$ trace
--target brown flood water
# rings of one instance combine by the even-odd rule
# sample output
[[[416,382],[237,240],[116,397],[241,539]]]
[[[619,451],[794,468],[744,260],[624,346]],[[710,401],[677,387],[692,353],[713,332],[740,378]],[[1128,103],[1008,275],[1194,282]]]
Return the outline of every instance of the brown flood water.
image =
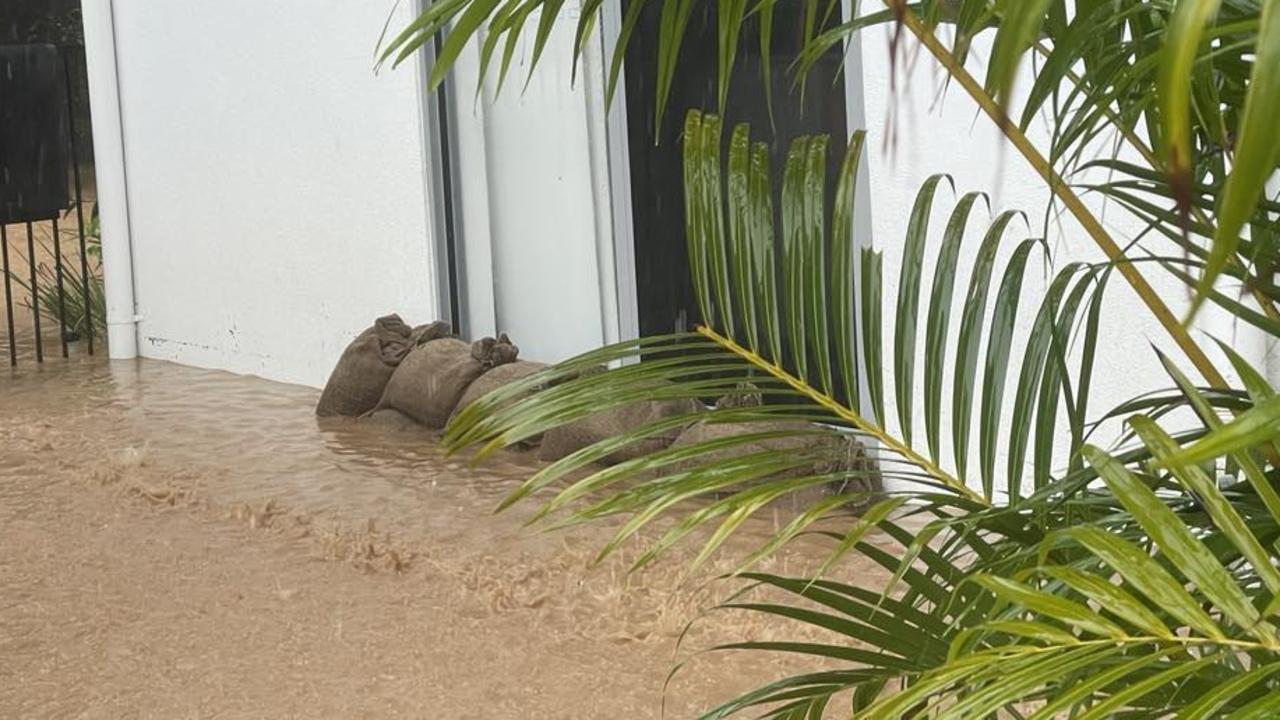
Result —
[[[696,652],[720,641],[810,638],[814,636],[746,613],[702,612],[741,585],[712,579],[788,518],[782,510],[746,529],[713,565],[692,578],[684,576],[694,549],[685,546],[646,572],[624,573],[641,548],[632,545],[596,568],[589,563],[617,525],[594,525],[550,534],[523,527],[532,505],[493,515],[494,506],[537,466],[526,454],[506,453],[476,468],[441,453],[432,434],[343,421],[318,421],[311,413],[318,391],[153,361],[113,362],[59,359],[0,373],[0,717],[169,718],[242,717],[659,718],[689,718],[746,689],[815,666],[796,657]],[[769,571],[799,572],[820,556],[818,547],[794,547],[764,564]],[[855,560],[841,571],[846,577],[877,584],[884,575]],[[675,663],[693,658],[664,691],[664,682]],[[680,646],[676,642],[688,623],[701,616]]]

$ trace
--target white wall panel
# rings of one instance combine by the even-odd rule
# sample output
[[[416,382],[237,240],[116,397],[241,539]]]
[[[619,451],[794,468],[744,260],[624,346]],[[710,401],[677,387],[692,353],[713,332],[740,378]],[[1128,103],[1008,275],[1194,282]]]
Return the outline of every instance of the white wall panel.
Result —
[[[436,300],[422,149],[423,128],[417,74],[410,68],[374,75],[373,50],[391,3],[355,3],[327,0],[176,2],[169,0],[116,0],[115,7],[120,88],[140,324],[140,349],[143,355],[311,385],[320,385],[351,336],[378,315],[397,310],[413,323],[434,319]]]

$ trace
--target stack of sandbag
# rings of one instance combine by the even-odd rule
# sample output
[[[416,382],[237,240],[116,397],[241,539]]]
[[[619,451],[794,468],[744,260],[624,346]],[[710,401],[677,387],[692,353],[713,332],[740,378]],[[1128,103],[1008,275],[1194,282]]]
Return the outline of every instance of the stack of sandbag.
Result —
[[[705,407],[695,399],[680,400],[643,400],[601,411],[547,431],[540,445],[539,460],[556,460],[602,440],[615,437],[663,419],[699,412]],[[604,463],[618,463],[645,456],[666,448],[679,436],[682,428],[678,427],[666,432],[632,443],[617,450],[601,459]]]
[[[414,347],[395,370],[376,405],[375,412],[389,408],[399,411],[421,424],[433,428],[443,428],[468,388],[488,371],[515,361],[519,351],[504,334],[496,338],[485,338],[470,344],[455,338],[434,339]]]
[[[377,318],[373,326],[362,332],[344,351],[327,382],[317,406],[316,413],[321,416],[356,416],[369,412],[377,405],[390,378],[412,348],[417,344],[450,335],[450,328],[447,323],[437,322],[415,328],[409,327],[397,314]]]
[[[373,428],[385,433],[405,433],[409,434],[416,433],[420,434],[431,432],[402,412],[391,408],[384,408],[364,414],[360,418],[360,423],[366,427]]]
[[[685,429],[673,443],[673,447],[688,446],[735,436],[783,431],[795,434],[757,440],[706,453],[679,466],[682,470],[735,457],[770,451],[783,451],[813,459],[779,475],[786,477],[843,473],[846,477],[832,482],[831,490],[843,494],[870,493],[879,491],[878,475],[874,462],[868,455],[863,444],[850,434],[836,431],[818,433],[819,427],[807,421],[786,419],[744,422],[716,422],[713,415]],[[758,393],[740,393],[720,398],[715,408],[746,407],[758,406],[763,403]]]
[[[549,367],[547,364],[531,361],[517,360],[491,369],[472,382],[460,399],[450,418],[450,422],[464,409],[481,398],[503,387]],[[541,435],[524,440],[521,444],[527,447],[537,445],[541,439]],[[505,407],[527,396],[530,393],[523,393],[506,401],[499,407]]]

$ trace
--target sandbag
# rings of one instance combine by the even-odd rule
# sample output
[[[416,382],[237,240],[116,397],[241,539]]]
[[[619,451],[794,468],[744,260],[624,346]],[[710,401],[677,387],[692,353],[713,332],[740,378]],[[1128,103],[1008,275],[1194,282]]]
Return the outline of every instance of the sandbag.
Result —
[[[671,446],[686,446],[741,435],[780,431],[795,432],[809,431],[813,429],[808,422],[793,420],[783,420],[744,422],[714,422],[708,419],[696,423],[683,430]],[[811,436],[790,435],[781,437],[757,440],[704,454],[679,466],[681,470],[707,463],[720,461],[733,457],[768,451],[804,451],[812,446],[816,439]]]
[[[399,411],[391,408],[385,408],[367,414],[358,418],[358,423],[362,425],[393,433],[430,432],[410,417]]]
[[[782,431],[791,432],[804,432],[812,429],[811,425],[804,421],[783,419],[751,422],[716,422],[713,415],[684,429],[671,446],[687,446],[740,435]],[[758,440],[705,454],[695,460],[687,461],[676,466],[676,470],[685,470],[700,464],[719,461],[732,457],[768,451],[801,451],[813,444],[814,438],[799,436],[784,436]],[[743,409],[763,406],[763,395],[756,386],[749,382],[739,383],[734,392],[719,398],[715,404],[716,410]]]
[[[537,362],[517,360],[494,368],[486,372],[473,382],[463,394],[450,418],[450,422],[467,406],[491,392],[546,368],[546,364]],[[537,438],[530,438],[525,444],[537,444]],[[518,400],[520,396],[511,399],[507,404]]]
[[[672,447],[686,446],[741,435],[783,431],[799,434],[756,440],[700,455],[697,459],[676,465],[676,470],[686,470],[696,466],[725,460],[731,457],[747,455],[768,451],[780,451],[806,455],[809,461],[773,477],[784,477],[844,473],[844,478],[830,482],[829,490],[838,494],[878,493],[879,481],[874,462],[868,456],[862,443],[856,438],[846,433],[814,433],[819,427],[807,421],[782,419],[748,422],[714,422],[709,418],[687,427],[673,443]],[[716,404],[717,408],[757,407],[762,404],[759,394],[748,390],[722,398]]]
[[[400,364],[388,382],[376,409],[393,408],[407,415],[423,425],[438,429],[444,426],[468,387],[488,370],[515,360],[519,350],[503,335],[498,338],[486,338],[469,345],[455,338],[441,338],[428,341],[412,349]]]
[[[414,347],[436,339],[452,337],[457,337],[453,333],[449,323],[442,321],[436,321],[431,323],[414,327],[409,334],[410,345],[405,350],[405,354]]]
[[[556,460],[602,440],[635,430],[654,421],[699,411],[704,407],[695,400],[645,400],[599,412],[547,431],[543,437],[539,452],[539,460]],[[679,436],[681,428],[676,428],[668,432],[632,443],[602,458],[604,463],[617,463],[644,456],[668,447]]]
[[[818,474],[844,472],[846,477],[829,482],[828,488],[833,494],[844,495],[859,495],[858,502],[864,504],[869,503],[877,495],[883,491],[882,480],[878,464],[868,453],[864,444],[856,438],[847,434],[843,434],[839,439],[829,444],[830,454],[820,459],[815,468]]]
[[[439,322],[415,329],[408,326],[397,314],[377,318],[373,326],[364,331],[346,348],[330,375],[316,408],[317,416],[357,416],[373,409],[378,403],[388,382],[399,364],[420,338],[433,334],[446,335],[450,332],[448,324]]]
[[[714,422],[709,419],[694,424],[685,429],[673,443],[672,447],[687,446],[741,435],[777,432],[804,433],[750,441],[700,455],[696,459],[681,465],[681,469],[767,451],[783,451],[812,456],[812,462],[780,474],[785,477],[797,477],[808,474],[831,473],[843,470],[861,470],[867,456],[856,438],[835,432],[825,433],[816,432],[819,428],[811,423],[797,420],[773,420],[746,422]]]

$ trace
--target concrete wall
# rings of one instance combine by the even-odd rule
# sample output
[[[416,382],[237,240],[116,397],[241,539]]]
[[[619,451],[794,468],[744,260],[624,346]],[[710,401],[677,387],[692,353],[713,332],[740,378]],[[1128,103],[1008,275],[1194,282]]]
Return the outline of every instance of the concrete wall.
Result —
[[[119,77],[141,351],[146,356],[311,385],[321,385],[348,340],[377,315],[399,310],[409,322],[424,322],[436,316],[432,248],[426,195],[418,76],[411,67],[374,76],[371,57],[390,3],[355,3],[327,0],[176,2],[169,0],[118,0],[114,3]]]

